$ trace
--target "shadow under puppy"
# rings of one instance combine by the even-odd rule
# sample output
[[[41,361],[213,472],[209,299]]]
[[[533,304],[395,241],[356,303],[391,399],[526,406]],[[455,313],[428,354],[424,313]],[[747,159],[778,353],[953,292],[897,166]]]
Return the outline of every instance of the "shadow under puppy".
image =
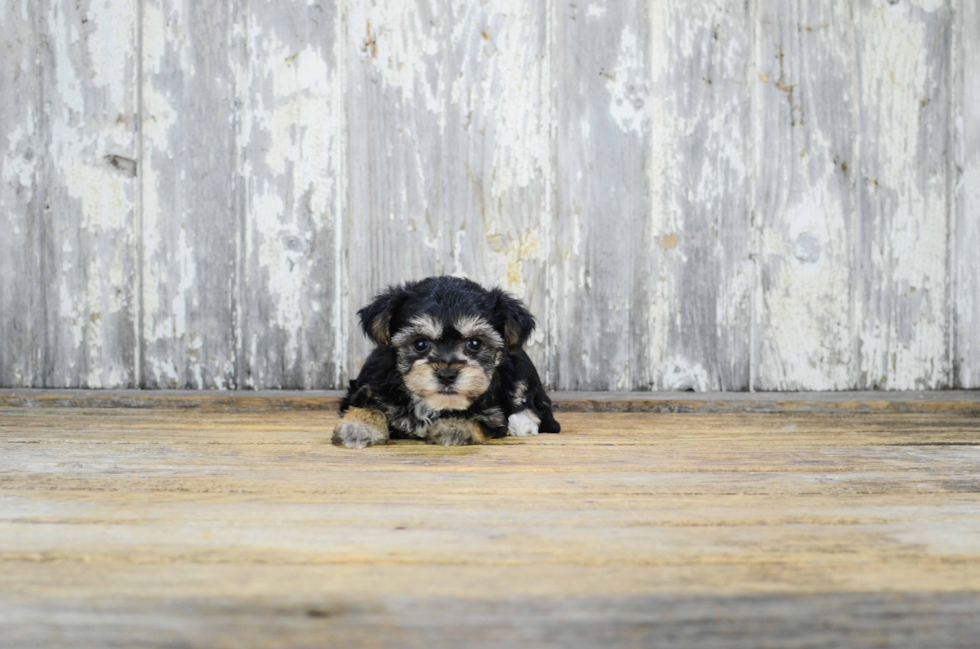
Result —
[[[498,288],[487,290],[470,280],[445,276],[390,287],[358,312],[364,333],[377,344],[339,407],[342,420],[335,428],[332,443],[354,448],[387,443],[389,437],[423,439],[432,444],[463,445],[480,443],[486,438],[558,433],[560,428],[536,370],[522,346],[536,325],[533,317],[521,302]]]

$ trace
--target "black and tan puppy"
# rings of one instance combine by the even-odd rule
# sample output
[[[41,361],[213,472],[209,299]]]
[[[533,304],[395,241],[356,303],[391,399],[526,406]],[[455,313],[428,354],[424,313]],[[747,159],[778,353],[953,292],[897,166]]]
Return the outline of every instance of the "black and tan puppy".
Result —
[[[520,301],[499,289],[487,290],[469,280],[452,277],[435,277],[390,288],[358,312],[364,333],[377,344],[339,407],[342,420],[333,431],[333,443],[354,448],[387,443],[390,437],[425,439],[428,443],[447,445],[477,444],[488,438],[557,433],[561,430],[535,368],[522,346],[535,327],[535,320]]]

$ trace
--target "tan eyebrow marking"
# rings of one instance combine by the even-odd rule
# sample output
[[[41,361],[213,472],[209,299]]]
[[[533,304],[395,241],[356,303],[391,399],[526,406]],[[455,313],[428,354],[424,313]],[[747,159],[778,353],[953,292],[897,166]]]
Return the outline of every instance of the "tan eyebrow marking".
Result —
[[[392,339],[392,343],[397,346],[401,345],[412,339],[420,336],[435,340],[439,339],[442,335],[442,324],[431,316],[425,314],[421,314],[414,317],[408,322],[408,326],[399,331]]]
[[[470,315],[459,318],[455,321],[454,326],[464,338],[481,337],[488,340],[499,346],[502,344],[503,340],[497,331],[482,317],[475,315]]]

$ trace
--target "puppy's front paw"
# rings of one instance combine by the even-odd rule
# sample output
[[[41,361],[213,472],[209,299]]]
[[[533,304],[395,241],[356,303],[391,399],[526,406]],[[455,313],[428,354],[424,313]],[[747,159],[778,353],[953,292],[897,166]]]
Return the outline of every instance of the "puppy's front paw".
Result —
[[[344,446],[348,448],[360,449],[374,445],[387,444],[388,438],[387,421],[382,413],[367,409],[351,408],[334,430],[332,440],[333,444]]]
[[[479,424],[471,420],[457,419],[439,419],[430,426],[426,443],[448,446],[457,446],[477,444],[481,444],[484,440]]]
[[[540,419],[531,411],[526,409],[517,413],[510,415],[508,419],[508,435],[518,437],[536,436],[539,432]]]

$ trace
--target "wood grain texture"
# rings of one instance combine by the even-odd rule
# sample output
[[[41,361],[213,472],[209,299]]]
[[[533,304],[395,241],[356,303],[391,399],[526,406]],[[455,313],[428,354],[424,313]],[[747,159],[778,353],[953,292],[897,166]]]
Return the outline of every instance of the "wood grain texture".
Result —
[[[247,63],[240,137],[241,179],[245,191],[243,264],[241,294],[244,377],[241,386],[252,389],[333,387],[339,384],[348,344],[337,325],[341,319],[340,234],[345,197],[344,158],[346,141],[342,84],[346,78],[337,61],[342,27],[336,2],[294,5],[260,1],[247,4]]]
[[[649,646],[671,631],[674,643],[684,647],[869,646],[973,646],[980,618],[980,473],[980,426],[976,417],[959,414],[778,415],[562,414],[563,433],[524,440],[508,439],[477,447],[441,448],[408,441],[356,452],[327,443],[332,418],[320,412],[205,413],[167,410],[0,408],[0,615],[9,647],[58,646],[68,638],[94,645],[283,646],[411,646],[502,646],[519,642],[545,646]]]
[[[555,217],[551,288],[552,297],[550,379],[557,389],[629,389],[642,380],[635,377],[636,336],[631,315],[636,298],[648,276],[644,268],[638,276],[634,267],[635,251],[650,243],[646,225],[650,212],[649,170],[650,148],[650,23],[645,2],[601,2],[591,4],[557,3],[554,19],[554,60],[557,114],[556,118]]]
[[[754,206],[759,233],[760,299],[754,388],[762,390],[851,389],[857,385],[857,340],[854,334],[855,243],[853,233],[856,227],[855,140],[860,131],[852,6],[850,2],[773,1],[758,2],[755,73],[749,80],[755,90],[754,128],[756,165]]]
[[[135,317],[138,298],[135,291],[138,186],[137,175],[137,15],[137,0],[117,0],[113,2],[49,0],[38,4],[39,67],[43,106],[37,126],[41,159],[38,173],[40,302],[44,315],[43,330],[35,332],[43,384],[58,387],[126,387],[135,385],[136,333]]]
[[[737,413],[903,414],[945,413],[980,416],[980,392],[950,390],[911,392],[890,391],[777,393],[773,392],[724,392],[706,393],[657,391],[653,392],[599,392],[559,391],[550,393],[556,412],[641,412],[710,414]],[[252,391],[186,390],[149,391],[141,390],[57,390],[18,389],[0,391],[0,406],[102,408],[164,408],[235,412],[259,410],[302,410],[337,411],[343,390],[270,390]]]
[[[39,9],[32,3],[17,5],[5,3],[0,6],[0,138],[5,147],[0,150],[0,240],[0,385],[22,387],[44,385],[38,373],[37,346],[34,339],[44,322],[39,301],[40,293],[38,254],[39,242],[37,175],[39,162],[37,128],[40,113],[41,91],[37,64],[38,36],[36,29]]]
[[[746,79],[752,60],[753,31],[750,5],[727,2],[690,3],[669,1],[650,3],[654,90],[651,94],[652,140],[650,225],[635,253],[644,263],[637,266],[636,281],[645,278],[635,298],[637,305],[630,327],[646,334],[635,340],[633,353],[641,364],[634,387],[664,390],[747,390],[750,386],[751,299],[754,287],[754,263],[751,258],[752,233],[748,186],[751,170],[751,94]]]
[[[948,3],[931,1],[892,3],[886,0],[863,0],[855,8],[860,137],[857,166],[847,170],[856,173],[860,217],[857,235],[856,273],[860,345],[858,388],[931,389],[951,386],[951,370],[947,337],[951,335],[947,297],[948,194],[947,167],[948,74],[952,14]]]
[[[387,285],[437,274],[464,276],[488,285],[499,285],[525,300],[542,321],[542,329],[528,349],[537,360],[544,360],[545,300],[549,226],[548,187],[550,168],[545,4],[508,1],[481,3],[434,1],[412,4],[397,2],[357,3],[349,12],[350,200],[347,222],[347,330],[351,333],[350,374],[356,374],[371,345],[360,335],[355,313]]]
[[[344,309],[347,319],[341,323],[350,339],[347,378],[355,377],[372,345],[361,334],[355,313],[387,285],[452,271],[445,266],[450,246],[442,217],[443,175],[446,171],[442,150],[447,80],[443,63],[450,25],[441,0],[404,3],[397,0],[383,0],[349,6],[347,28],[349,126],[349,210],[345,216],[345,264],[347,280]]]
[[[278,4],[262,0],[48,0],[4,4],[0,128],[4,141],[0,195],[0,386],[325,389],[344,387],[370,350],[357,328],[355,312],[387,284],[450,273],[505,287],[526,301],[540,322],[528,350],[551,388],[629,390],[811,390],[980,388],[979,183],[977,8],[964,0],[775,1],[686,3],[669,0],[577,4],[510,0]]]
[[[243,68],[244,44],[234,37],[244,28],[240,3],[219,1],[143,0],[142,152],[140,165],[142,169],[142,386],[149,388],[239,388],[241,239],[243,230],[237,136],[242,102],[239,73]]]
[[[980,388],[980,146],[980,7],[977,3],[964,0],[956,3],[953,25],[955,32],[952,72],[952,113],[951,118],[953,150],[950,183],[953,190],[953,246],[950,251],[954,254],[953,280],[954,286],[952,311],[955,315],[953,368],[955,387]]]
[[[498,648],[520,644],[549,649],[590,649],[597,646],[735,649],[816,649],[838,641],[856,648],[890,646],[929,649],[936,646],[971,649],[976,631],[975,617],[980,598],[972,591],[923,595],[884,593],[851,594],[706,596],[670,595],[635,597],[514,597],[502,602],[451,597],[408,602],[399,597],[377,597],[368,604],[352,606],[345,598],[318,593],[271,606],[261,600],[244,602],[226,599],[211,605],[191,598],[154,603],[152,640],[146,641],[146,629],[132,620],[144,619],[146,603],[138,598],[99,598],[99,624],[89,624],[82,607],[72,600],[47,601],[43,607],[9,601],[0,611],[1,620],[16,620],[18,633],[10,648],[96,645],[108,637],[120,645],[135,647],[164,645],[197,646],[377,647],[379,641],[419,649]],[[549,579],[548,572],[505,571],[511,580]],[[316,571],[325,581],[338,571],[332,567]],[[238,575],[224,570],[208,578],[233,579]],[[376,576],[370,572],[362,576],[366,581]]]
[[[474,3],[467,0],[455,0],[449,4],[450,37],[446,55],[447,93],[444,140],[449,161],[440,183],[445,183],[445,218],[449,226],[451,266],[445,272],[469,277],[487,286],[498,285],[522,300],[537,317],[538,328],[524,347],[542,372],[547,372],[549,313],[547,276],[552,220],[553,163],[551,133],[551,55],[548,38],[548,3],[514,0]]]

